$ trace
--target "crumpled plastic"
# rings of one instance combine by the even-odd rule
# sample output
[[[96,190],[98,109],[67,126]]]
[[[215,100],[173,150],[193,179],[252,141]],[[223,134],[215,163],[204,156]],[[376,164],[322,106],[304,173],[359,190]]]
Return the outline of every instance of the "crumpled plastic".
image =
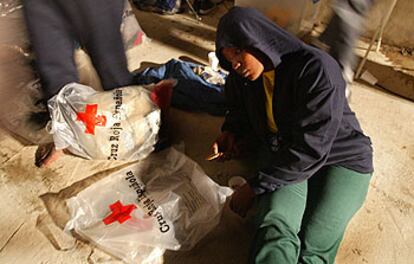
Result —
[[[71,217],[65,228],[66,231],[72,230],[82,237],[90,241],[109,253],[122,259],[128,263],[150,263],[157,255],[161,256],[165,249],[176,250],[189,250],[219,223],[223,206],[227,197],[232,194],[232,189],[220,186],[210,179],[197,164],[185,155],[173,148],[169,148],[161,152],[150,155],[147,159],[143,160],[124,168],[89,186],[67,201]]]
[[[145,158],[153,151],[157,138],[160,125],[160,110],[152,101],[150,97],[150,91],[141,86],[132,86],[120,88],[104,92],[98,92],[87,86],[75,83],[70,83],[62,88],[59,93],[48,101],[48,106],[51,117],[50,132],[53,136],[56,149],[65,149],[76,155],[87,159],[100,160],[115,160],[132,161]]]
[[[220,70],[214,70],[209,66],[201,66],[201,65],[193,68],[193,72],[198,75],[202,78],[207,82],[214,85],[218,86],[222,86],[224,87],[227,76],[228,75],[224,72]]]

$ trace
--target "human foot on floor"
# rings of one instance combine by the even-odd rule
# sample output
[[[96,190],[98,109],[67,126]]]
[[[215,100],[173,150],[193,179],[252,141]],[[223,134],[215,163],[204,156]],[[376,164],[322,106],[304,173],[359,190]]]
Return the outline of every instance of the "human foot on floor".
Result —
[[[54,143],[49,143],[45,144],[39,145],[36,151],[35,156],[35,166],[40,167],[38,168],[48,167],[52,163],[58,159],[65,154],[64,150],[56,150]]]

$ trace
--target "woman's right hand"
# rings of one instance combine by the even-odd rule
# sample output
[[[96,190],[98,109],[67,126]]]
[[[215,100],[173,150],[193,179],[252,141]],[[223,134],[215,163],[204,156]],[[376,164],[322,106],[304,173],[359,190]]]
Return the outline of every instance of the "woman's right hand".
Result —
[[[217,138],[213,144],[211,148],[213,154],[217,154],[218,156],[216,159],[220,161],[230,160],[230,159],[239,155],[239,153],[236,142],[236,137],[234,133],[227,131],[223,131]]]

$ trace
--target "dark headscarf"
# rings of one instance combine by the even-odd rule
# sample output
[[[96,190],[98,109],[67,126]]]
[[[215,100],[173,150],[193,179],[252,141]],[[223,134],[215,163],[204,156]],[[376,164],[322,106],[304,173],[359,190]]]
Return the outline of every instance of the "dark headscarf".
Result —
[[[227,47],[235,47],[243,49],[250,48],[256,49],[268,57],[275,68],[281,61],[281,57],[286,54],[302,49],[304,46],[301,41],[275,24],[256,9],[252,8],[234,7],[226,14],[221,18],[218,26],[216,40],[216,53],[221,66],[226,70],[230,70],[231,66],[227,60],[221,55],[221,49]]]

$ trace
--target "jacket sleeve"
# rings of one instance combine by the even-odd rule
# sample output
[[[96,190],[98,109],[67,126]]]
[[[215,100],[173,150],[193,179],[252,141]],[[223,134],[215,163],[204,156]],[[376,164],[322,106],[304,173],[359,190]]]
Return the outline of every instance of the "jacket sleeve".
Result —
[[[243,100],[243,88],[238,86],[243,85],[238,79],[235,73],[231,72],[227,78],[225,86],[225,95],[226,99],[227,109],[225,116],[225,120],[222,126],[221,131],[228,131],[238,135],[242,134],[249,130],[250,126],[248,121],[247,114]]]
[[[324,69],[320,61],[314,60],[307,63],[298,78],[295,89],[296,112],[287,114],[292,114],[293,124],[289,129],[292,136],[286,140],[282,140],[277,151],[272,152],[271,160],[271,164],[259,170],[256,176],[252,178],[249,182],[254,192],[257,194],[274,191],[286,185],[297,183],[307,179],[320,169],[325,163],[339,128],[342,119],[345,96],[343,88],[345,84],[338,69],[337,80],[333,83],[325,71],[332,69]]]

